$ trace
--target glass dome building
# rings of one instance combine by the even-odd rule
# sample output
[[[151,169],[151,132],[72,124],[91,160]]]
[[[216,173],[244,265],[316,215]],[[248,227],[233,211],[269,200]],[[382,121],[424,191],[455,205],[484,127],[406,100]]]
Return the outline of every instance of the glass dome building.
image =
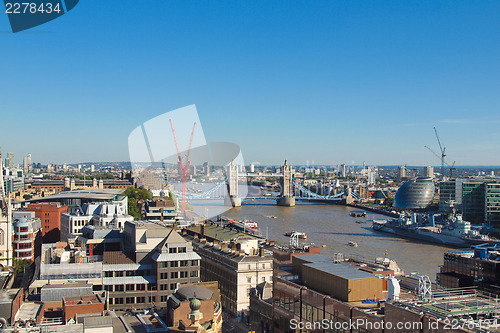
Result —
[[[417,177],[409,180],[400,186],[396,193],[394,200],[394,207],[402,209],[418,209],[425,208],[430,205],[432,201],[434,196],[435,188],[433,180],[431,177]]]

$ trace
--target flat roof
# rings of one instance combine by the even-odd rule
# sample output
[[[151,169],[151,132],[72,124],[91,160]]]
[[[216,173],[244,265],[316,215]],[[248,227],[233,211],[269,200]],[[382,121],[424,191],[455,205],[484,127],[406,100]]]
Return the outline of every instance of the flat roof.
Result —
[[[60,289],[71,288],[69,289],[78,288],[84,288],[84,287],[88,288],[88,287],[92,288],[93,286],[94,285],[83,282],[77,281],[79,282],[60,283],[52,284],[46,284],[41,288],[44,289]]]
[[[311,254],[309,255],[294,257],[293,260],[298,259],[309,262],[303,265],[309,267],[346,279],[357,279],[376,278],[376,276],[370,273],[361,270],[357,267],[346,263],[339,262],[337,263],[333,261],[333,259],[323,255],[317,254]]]
[[[91,304],[99,304],[103,303],[102,300],[96,295],[94,294],[92,295],[68,296],[64,297],[63,298],[63,303],[68,306],[72,305]]]
[[[31,302],[24,302],[20,307],[18,311],[15,316],[15,320],[17,321],[17,320],[21,319],[26,321],[30,319],[36,319],[37,316],[41,310],[43,304],[39,303]]]
[[[216,239],[222,242],[226,241],[230,241],[236,238],[241,237],[248,237],[256,239],[261,239],[261,237],[233,230],[229,227],[225,228],[211,223],[206,223],[204,233],[208,237]],[[201,225],[196,225],[185,229],[201,234]]]
[[[26,200],[26,202],[52,201],[74,199],[99,200],[112,200],[118,195],[122,194],[126,190],[122,189],[90,189],[88,190],[78,190],[61,192],[47,197],[34,199]]]
[[[328,263],[322,262],[306,264],[304,266],[310,267],[321,271],[326,272],[339,277],[350,280],[353,279],[358,279],[377,278],[376,276],[370,273],[362,271],[355,267],[349,264],[343,263],[334,263],[333,261]]]

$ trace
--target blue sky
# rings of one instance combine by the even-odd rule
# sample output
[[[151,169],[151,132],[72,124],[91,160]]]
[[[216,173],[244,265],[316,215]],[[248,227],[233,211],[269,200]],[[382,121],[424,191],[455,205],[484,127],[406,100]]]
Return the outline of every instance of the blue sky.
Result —
[[[439,151],[432,127],[437,128],[448,153],[448,161],[461,165],[500,165],[500,1],[240,1],[82,0],[77,7],[57,20],[24,32],[12,34],[6,14],[0,14],[1,67],[0,86],[0,142],[3,152],[14,151],[18,163],[28,151],[36,162],[120,161],[128,160],[127,137],[135,127],[159,114],[196,103],[207,141],[228,141],[241,145],[245,161],[278,164],[286,157],[294,164],[316,163],[321,164],[383,164],[438,165],[440,161],[423,146]]]

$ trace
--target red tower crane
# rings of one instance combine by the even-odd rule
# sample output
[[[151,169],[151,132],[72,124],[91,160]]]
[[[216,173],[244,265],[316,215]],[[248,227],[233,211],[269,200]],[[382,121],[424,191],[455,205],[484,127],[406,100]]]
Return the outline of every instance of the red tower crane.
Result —
[[[179,161],[178,163],[179,173],[182,183],[182,213],[184,214],[186,206],[186,181],[189,171],[190,164],[189,159],[196,123],[194,123],[187,152],[184,162],[181,154],[172,119],[169,119],[170,122],[174,139]]]

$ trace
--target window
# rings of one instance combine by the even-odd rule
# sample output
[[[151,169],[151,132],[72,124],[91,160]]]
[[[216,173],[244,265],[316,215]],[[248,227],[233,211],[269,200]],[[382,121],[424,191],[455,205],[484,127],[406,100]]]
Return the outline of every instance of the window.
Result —
[[[186,271],[181,271],[180,274],[180,278],[187,278],[188,276],[188,272]]]
[[[176,288],[176,283],[172,283],[171,285],[170,283],[170,290],[175,290]]]
[[[127,297],[126,300],[126,304],[131,304],[135,303],[134,297]]]
[[[123,304],[123,298],[115,298],[115,304]]]
[[[171,279],[178,278],[178,272],[171,272],[170,277]]]
[[[136,272],[132,271],[126,271],[125,274],[126,272],[126,276],[134,276],[134,273]]]
[[[189,263],[187,260],[184,260],[180,261],[180,266],[183,267],[188,266],[188,262]]]
[[[179,263],[178,261],[171,261],[170,263],[170,267],[178,267]]]
[[[199,264],[199,260],[191,260],[191,266],[198,266]]]
[[[123,271],[116,271],[115,273],[115,277],[123,277]]]
[[[111,285],[105,285],[105,290],[108,291],[113,291],[113,286]]]
[[[247,283],[251,283],[252,282],[252,278],[251,277],[247,277]]]
[[[178,252],[181,253],[186,253],[186,249],[187,251],[186,247],[180,247],[179,249],[178,247]]]
[[[190,273],[190,277],[198,277],[198,271],[191,271]]]
[[[145,303],[145,297],[137,297],[136,300],[137,303]]]
[[[124,291],[124,286],[122,285],[115,285],[115,291]]]
[[[149,296],[148,299],[149,304],[150,303],[154,303],[156,301],[156,297],[154,296]]]
[[[113,276],[113,272],[111,271],[105,271],[104,274],[105,277],[112,277]]]
[[[177,248],[169,248],[169,253],[177,253]]]
[[[134,284],[127,284],[126,286],[126,290],[129,291],[134,291]]]
[[[136,286],[136,290],[139,291],[145,290],[145,284],[137,284]]]

